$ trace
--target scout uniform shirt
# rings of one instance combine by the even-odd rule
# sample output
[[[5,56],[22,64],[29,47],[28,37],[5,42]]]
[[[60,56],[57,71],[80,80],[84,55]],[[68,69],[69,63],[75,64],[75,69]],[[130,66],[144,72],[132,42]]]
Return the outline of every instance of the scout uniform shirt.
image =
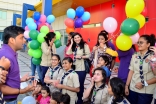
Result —
[[[156,84],[151,84],[146,87],[145,85],[141,90],[140,88],[140,90],[135,87],[135,85],[139,82],[141,82],[140,73],[140,62],[139,55],[141,58],[141,54],[139,52],[135,53],[132,57],[131,62],[129,68],[131,70],[134,72],[131,80],[130,86],[130,90],[134,91],[135,92],[140,93],[153,94],[155,87]],[[143,64],[142,66],[144,81],[150,80],[151,79],[155,77],[155,76],[149,63],[150,61],[151,56],[153,56],[152,52],[151,54],[150,52],[149,55],[143,60]],[[142,57],[143,58],[145,55]]]
[[[124,99],[116,103],[119,104],[130,104],[128,100],[126,98],[122,98]],[[112,104],[113,96],[112,96],[108,102],[107,104]]]
[[[51,80],[55,80],[60,79],[62,75],[64,72],[64,70],[59,66],[57,66],[53,68],[49,67],[49,70],[48,68],[47,72],[45,76],[50,78]],[[49,86],[50,92],[61,91],[52,85]]]
[[[78,75],[75,71],[71,69],[72,70],[67,70],[69,71],[67,72],[63,72],[65,73],[63,74],[62,73],[62,78],[59,80],[62,81],[63,85],[76,88],[80,87],[80,85]],[[70,104],[75,104],[75,103],[77,99],[77,93],[75,92],[64,89],[62,89],[62,93],[64,94],[67,93],[70,97]],[[66,76],[64,77],[64,76],[66,73],[68,75]],[[72,71],[70,73],[69,72],[70,71]],[[68,74],[67,73],[69,73],[69,74]]]

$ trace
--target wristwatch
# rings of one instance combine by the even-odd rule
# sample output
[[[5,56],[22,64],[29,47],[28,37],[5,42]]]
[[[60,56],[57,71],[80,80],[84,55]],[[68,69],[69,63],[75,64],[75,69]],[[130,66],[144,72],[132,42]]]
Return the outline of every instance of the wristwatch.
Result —
[[[147,88],[148,84],[145,80],[144,82],[144,86],[146,86]]]

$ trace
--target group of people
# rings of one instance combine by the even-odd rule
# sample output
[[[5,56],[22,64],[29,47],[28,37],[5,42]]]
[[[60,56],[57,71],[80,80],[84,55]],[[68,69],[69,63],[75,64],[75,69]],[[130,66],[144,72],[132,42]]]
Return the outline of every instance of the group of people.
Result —
[[[155,90],[156,80],[155,73],[156,75],[156,60],[155,35],[141,35],[137,43],[138,47],[138,53],[133,46],[127,51],[116,50],[113,44],[109,40],[109,34],[104,30],[99,33],[97,38],[97,42],[92,51],[90,51],[89,45],[84,41],[80,33],[75,32],[71,32],[68,36],[68,42],[64,52],[65,56],[62,61],[57,53],[54,43],[55,39],[55,32],[50,32],[44,37],[45,41],[41,44],[41,48],[43,53],[41,58],[42,60],[40,65],[34,65],[33,62],[31,67],[32,71],[32,77],[27,74],[20,78],[19,67],[17,60],[17,51],[20,50],[25,42],[23,34],[25,30],[20,27],[16,26],[10,26],[5,28],[3,36],[4,41],[4,45],[0,50],[0,82],[1,80],[0,88],[0,92],[1,98],[0,103],[2,104],[6,101],[6,104],[17,104],[17,95],[32,91],[32,95],[36,100],[37,104],[151,104],[153,97],[156,99],[155,95],[153,96]],[[86,73],[85,60],[89,59],[92,63],[92,67],[90,70],[91,82],[88,88],[84,88],[84,82],[86,77]],[[120,61],[119,69],[118,73],[118,77],[110,78],[115,62],[115,57],[119,57]],[[28,81],[29,79],[32,83],[27,87],[23,89],[20,89],[20,82]],[[35,72],[36,68],[38,73],[39,79],[34,81]]]

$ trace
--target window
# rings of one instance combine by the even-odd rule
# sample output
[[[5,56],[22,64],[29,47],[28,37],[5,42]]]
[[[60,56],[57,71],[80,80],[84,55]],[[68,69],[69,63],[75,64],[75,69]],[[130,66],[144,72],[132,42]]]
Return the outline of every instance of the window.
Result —
[[[4,40],[2,39],[3,33],[4,32],[0,32],[0,40]]]
[[[0,19],[7,19],[7,12],[3,11],[0,11]]]

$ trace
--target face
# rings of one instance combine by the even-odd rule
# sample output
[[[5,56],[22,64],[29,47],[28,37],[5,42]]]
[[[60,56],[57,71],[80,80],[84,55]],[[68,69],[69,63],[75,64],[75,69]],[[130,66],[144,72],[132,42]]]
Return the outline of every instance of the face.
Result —
[[[95,83],[100,82],[103,80],[102,72],[100,70],[96,70],[93,76],[94,78]]]
[[[101,56],[98,60],[98,64],[102,66],[105,66],[107,64],[103,58]]]
[[[49,94],[46,90],[45,90],[41,90],[41,93],[44,98],[50,95]]]
[[[138,43],[138,50],[141,51],[147,50],[150,45],[150,43],[146,43],[148,42],[142,37],[140,38],[139,39],[137,45]]]
[[[55,41],[56,37],[55,37],[51,39],[50,44],[51,44]]]
[[[82,38],[78,35],[77,35],[75,36],[74,37],[74,41],[78,44],[79,44]]]
[[[70,63],[66,60],[64,60],[62,64],[63,69],[68,70],[70,70],[72,65],[72,63]]]
[[[112,88],[111,87],[109,82],[108,87],[108,91],[109,95],[113,96]]]
[[[104,44],[105,42],[105,38],[103,36],[99,36],[98,38],[99,44],[102,43]]]
[[[53,56],[52,59],[52,66],[57,66],[59,63],[60,62],[56,56]]]
[[[50,104],[57,104],[57,102],[51,98],[50,100]]]

